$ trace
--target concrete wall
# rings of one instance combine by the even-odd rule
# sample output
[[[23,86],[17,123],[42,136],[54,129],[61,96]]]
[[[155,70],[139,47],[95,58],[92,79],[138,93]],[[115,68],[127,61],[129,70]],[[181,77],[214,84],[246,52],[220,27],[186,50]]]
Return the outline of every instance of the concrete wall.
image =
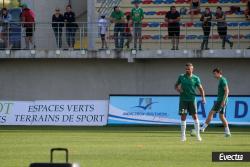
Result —
[[[61,100],[65,99],[69,100],[94,99],[107,99],[110,94],[176,94],[173,88],[173,86],[179,74],[184,72],[184,64],[191,61],[195,66],[195,72],[201,79],[207,94],[216,94],[217,88],[217,81],[212,77],[211,70],[218,66],[222,68],[226,77],[228,78],[231,92],[230,94],[250,95],[250,88],[249,90],[250,80],[249,74],[250,68],[250,59],[158,59],[138,60],[134,63],[129,63],[125,60],[115,59],[117,60],[91,59],[2,59],[0,62],[0,100],[43,100],[56,99]]]

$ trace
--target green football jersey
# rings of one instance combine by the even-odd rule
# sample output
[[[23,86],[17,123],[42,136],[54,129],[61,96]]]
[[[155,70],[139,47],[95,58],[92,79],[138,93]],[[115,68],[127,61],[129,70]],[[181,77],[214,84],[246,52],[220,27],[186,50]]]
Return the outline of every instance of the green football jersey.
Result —
[[[181,74],[183,75],[180,75],[176,83],[178,86],[180,83],[182,91],[180,94],[180,100],[183,101],[194,101],[196,96],[196,90],[201,84],[200,78],[198,76],[194,75],[191,76],[191,77],[186,74]]]
[[[131,13],[132,18],[133,22],[137,23],[141,23],[144,16],[144,12],[142,8],[132,8]]]
[[[217,102],[218,101],[223,101],[223,100],[225,93],[225,88],[224,90],[225,86],[228,86],[228,82],[227,82],[226,78],[222,77],[219,79],[218,92]],[[225,100],[227,101],[227,97]]]
[[[113,11],[111,15],[112,18],[116,20],[114,21],[121,21],[124,16],[124,13],[121,11],[117,12]]]

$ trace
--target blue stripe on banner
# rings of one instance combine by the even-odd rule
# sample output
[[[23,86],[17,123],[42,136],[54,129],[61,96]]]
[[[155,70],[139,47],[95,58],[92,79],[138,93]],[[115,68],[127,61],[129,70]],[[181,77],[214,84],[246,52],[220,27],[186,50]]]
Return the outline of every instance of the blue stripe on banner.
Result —
[[[109,117],[110,119],[115,118],[124,119],[122,120],[127,120],[138,121],[144,123],[142,122],[155,123],[171,123],[172,125],[172,122],[157,121],[153,121],[143,120],[138,119],[128,118],[117,116],[113,115],[109,115]]]

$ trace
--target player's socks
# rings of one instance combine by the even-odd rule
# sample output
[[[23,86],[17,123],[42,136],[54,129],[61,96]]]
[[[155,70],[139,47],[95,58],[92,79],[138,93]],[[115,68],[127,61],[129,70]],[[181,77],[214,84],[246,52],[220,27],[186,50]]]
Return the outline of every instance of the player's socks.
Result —
[[[181,121],[181,141],[186,141],[186,121]]]
[[[208,126],[207,122],[206,124],[205,122],[202,127],[200,129],[201,133],[202,131],[203,133]]]
[[[194,120],[194,125],[196,133],[197,138],[200,142],[202,140],[200,136],[200,126],[198,118],[197,120]]]
[[[231,135],[229,127],[225,127],[225,137],[230,137]]]

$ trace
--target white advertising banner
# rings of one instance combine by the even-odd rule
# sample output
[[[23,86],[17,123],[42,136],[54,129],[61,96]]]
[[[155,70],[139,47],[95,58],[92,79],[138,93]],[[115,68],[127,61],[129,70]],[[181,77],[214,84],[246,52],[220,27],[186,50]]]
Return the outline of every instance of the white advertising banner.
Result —
[[[104,100],[85,100],[81,101],[0,101],[0,125],[39,125],[68,126],[102,126],[107,125],[108,105],[108,101]]]

